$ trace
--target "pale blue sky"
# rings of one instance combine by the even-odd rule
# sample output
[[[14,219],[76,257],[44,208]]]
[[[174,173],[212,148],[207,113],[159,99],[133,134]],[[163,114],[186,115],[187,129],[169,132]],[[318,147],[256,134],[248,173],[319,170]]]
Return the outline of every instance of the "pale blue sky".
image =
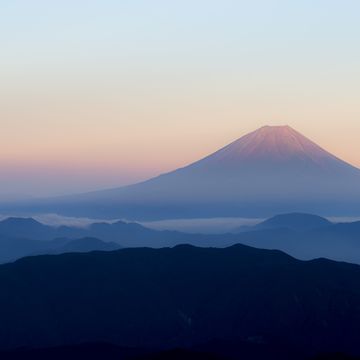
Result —
[[[40,194],[72,192],[119,185],[142,179],[185,164],[201,157],[249,131],[266,124],[289,124],[344,159],[360,167],[360,104],[360,27],[359,22],[360,2],[347,0],[262,1],[198,0],[161,1],[69,0],[56,1],[0,0],[0,121],[2,126],[0,164],[3,174],[0,178],[0,187],[5,191]]]

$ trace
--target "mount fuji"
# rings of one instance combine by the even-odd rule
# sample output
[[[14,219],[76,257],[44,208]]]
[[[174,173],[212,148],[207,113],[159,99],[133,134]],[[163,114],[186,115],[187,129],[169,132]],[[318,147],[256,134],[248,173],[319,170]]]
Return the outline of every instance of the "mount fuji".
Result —
[[[205,158],[187,166],[140,183],[115,189],[107,190],[48,200],[41,204],[51,210],[68,215],[124,218],[141,220],[175,218],[242,216],[260,217],[289,212],[308,212],[335,216],[360,215],[360,170],[331,154],[289,126],[266,126],[244,136]]]

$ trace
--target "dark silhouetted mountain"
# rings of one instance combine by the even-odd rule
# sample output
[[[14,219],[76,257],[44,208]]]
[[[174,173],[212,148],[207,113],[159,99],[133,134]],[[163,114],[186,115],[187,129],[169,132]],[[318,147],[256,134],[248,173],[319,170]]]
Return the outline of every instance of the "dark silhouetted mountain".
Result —
[[[300,351],[292,349],[287,349],[283,347],[274,347],[264,344],[259,344],[248,342],[223,342],[219,345],[213,342],[200,347],[176,349],[159,351],[146,349],[126,348],[121,347],[111,344],[82,344],[48,348],[30,349],[21,349],[10,351],[0,352],[1,360],[62,360],[66,359],[70,360],[75,359],[100,360],[237,360],[241,359],[248,360],[336,360],[359,360],[359,357],[354,357],[339,353],[331,354],[325,354],[310,358],[306,356]]]
[[[239,231],[241,232],[245,231],[274,229],[285,228],[300,231],[307,230],[311,230],[328,226],[332,225],[332,223],[326,219],[322,217],[316,215],[299,213],[292,213],[290,214],[285,214],[277,215],[262,222],[253,226],[243,226],[235,230],[235,232]]]
[[[253,217],[265,217],[277,213],[299,212],[332,215],[360,214],[360,170],[334,156],[288,126],[266,126],[237,140],[218,151],[195,163],[141,183],[110,190],[32,202],[24,205],[24,209],[78,216],[82,215],[107,218],[148,219],[162,219],[204,217],[244,216]]]
[[[0,351],[0,359],[5,360],[62,360],[66,359],[70,360],[75,359],[100,360],[237,360],[241,359],[250,360],[342,360],[359,360],[360,358],[338,353],[320,354],[314,357],[305,356],[303,351],[282,345],[276,346],[248,341],[212,341],[212,342],[191,348],[180,348],[168,350],[162,350],[131,348],[126,348],[110,344],[101,343],[95,344],[85,344],[61,346],[48,348],[26,349],[18,349],[10,351]]]
[[[20,359],[33,360],[62,360],[66,359],[70,360],[74,359],[101,360],[182,360],[231,360],[227,357],[225,358],[220,355],[188,349],[178,349],[163,351],[124,348],[110,344],[83,344],[79,345],[67,346],[59,347],[27,350],[22,349],[9,352],[0,352],[1,360],[16,360]]]
[[[278,251],[261,250],[241,245],[224,249],[202,248],[187,246],[159,249],[127,249],[111,252],[93,252],[85,254],[67,254],[56,256],[42,256],[26,258],[13,263],[0,266],[0,348],[63,346],[71,344],[105,342],[125,347],[162,349],[181,348],[198,348],[217,339],[234,343],[241,342],[277,347],[300,349],[309,356],[322,352],[342,352],[359,355],[360,311],[360,266],[324,260],[302,262]]]

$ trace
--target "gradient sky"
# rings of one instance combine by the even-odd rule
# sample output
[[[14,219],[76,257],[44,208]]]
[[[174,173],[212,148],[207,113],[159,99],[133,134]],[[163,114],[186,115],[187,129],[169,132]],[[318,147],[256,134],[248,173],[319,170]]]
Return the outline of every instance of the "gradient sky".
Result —
[[[259,126],[288,124],[343,159],[360,167],[360,21],[360,2],[356,0],[281,0],[183,0],[179,1],[159,0],[0,0],[0,120],[1,124],[0,193],[42,195],[68,193],[116,186],[136,181],[191,163]]]

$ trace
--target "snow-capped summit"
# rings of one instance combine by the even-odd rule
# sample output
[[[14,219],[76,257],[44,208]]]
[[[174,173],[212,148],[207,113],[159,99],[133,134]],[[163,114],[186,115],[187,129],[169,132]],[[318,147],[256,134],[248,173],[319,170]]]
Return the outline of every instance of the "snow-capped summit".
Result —
[[[248,168],[266,168],[275,166],[279,170],[285,170],[290,167],[295,170],[296,166],[300,170],[306,167],[308,172],[311,168],[314,170],[332,172],[339,168],[346,169],[352,172],[359,172],[359,170],[346,163],[325,150],[289,126],[265,126],[240,138],[216,152],[194,164],[194,166],[209,167],[221,164],[221,166],[232,167],[234,171],[243,171]]]

